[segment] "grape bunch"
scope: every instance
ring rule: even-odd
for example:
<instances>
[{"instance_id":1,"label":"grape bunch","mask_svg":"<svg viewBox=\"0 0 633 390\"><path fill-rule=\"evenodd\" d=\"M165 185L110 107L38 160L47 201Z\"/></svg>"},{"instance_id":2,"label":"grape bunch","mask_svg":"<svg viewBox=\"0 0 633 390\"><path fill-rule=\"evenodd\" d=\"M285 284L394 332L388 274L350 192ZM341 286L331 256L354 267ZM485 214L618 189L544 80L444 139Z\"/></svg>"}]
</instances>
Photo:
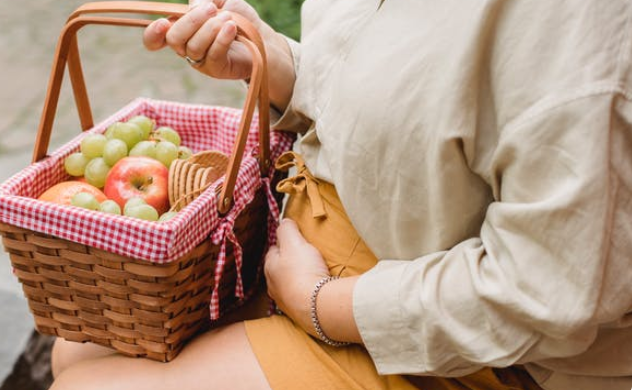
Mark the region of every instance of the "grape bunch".
<instances>
[{"instance_id":1,"label":"grape bunch","mask_svg":"<svg viewBox=\"0 0 633 390\"><path fill-rule=\"evenodd\" d=\"M68 174L75 177L83 176L88 183L98 188L103 188L108 174L112 166L121 159L127 156L146 156L158 160L168 168L175 159L186 159L192 155L192 151L188 147L181 145L181 137L173 128L165 126L156 127L153 120L143 115L138 115L125 122L118 122L108 127L105 134L90 134L83 138L80 145L80 151L72 154L65 159L64 164L65 169Z\"/></svg>"},{"instance_id":2,"label":"grape bunch","mask_svg":"<svg viewBox=\"0 0 633 390\"><path fill-rule=\"evenodd\" d=\"M160 215L156 209L150 205L142 197L134 197L129 199L125 204L123 209L113 200L107 199L101 202L97 198L94 194L87 192L79 192L72 197L70 203L71 205L91 210L100 211L106 213L117 215L124 215L135 218L151 221L165 222L176 216L177 212L171 211L166 212Z\"/></svg>"}]
</instances>

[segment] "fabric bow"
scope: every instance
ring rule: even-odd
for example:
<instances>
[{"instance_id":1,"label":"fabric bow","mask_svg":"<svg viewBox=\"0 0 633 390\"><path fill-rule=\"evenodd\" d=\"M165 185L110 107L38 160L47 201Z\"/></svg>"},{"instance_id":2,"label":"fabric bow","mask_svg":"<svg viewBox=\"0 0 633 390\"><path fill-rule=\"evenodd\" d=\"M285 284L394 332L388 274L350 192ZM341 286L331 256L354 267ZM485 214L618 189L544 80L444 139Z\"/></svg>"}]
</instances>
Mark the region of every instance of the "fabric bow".
<instances>
[{"instance_id":1,"label":"fabric bow","mask_svg":"<svg viewBox=\"0 0 633 390\"><path fill-rule=\"evenodd\" d=\"M319 180L312 175L308 170L302 157L294 152L288 151L281 155L277 160L275 164L275 168L281 171L286 172L294 166L297 171L296 175L282 180L277 184L277 191L290 194L299 193L305 191L311 203L312 215L315 218L321 218L327 216L318 188Z\"/></svg>"}]
</instances>

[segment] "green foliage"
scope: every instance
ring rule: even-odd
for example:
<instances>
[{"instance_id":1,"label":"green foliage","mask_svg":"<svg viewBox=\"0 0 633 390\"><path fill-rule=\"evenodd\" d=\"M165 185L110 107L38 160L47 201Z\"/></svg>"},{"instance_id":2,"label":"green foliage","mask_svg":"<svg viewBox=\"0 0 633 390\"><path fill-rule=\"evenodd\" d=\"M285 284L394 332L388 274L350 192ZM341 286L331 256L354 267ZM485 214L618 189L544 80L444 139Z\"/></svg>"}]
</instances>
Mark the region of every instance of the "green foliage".
<instances>
[{"instance_id":1,"label":"green foliage","mask_svg":"<svg viewBox=\"0 0 633 390\"><path fill-rule=\"evenodd\" d=\"M258 12L261 18L273 27L277 31L286 35L296 40L299 40L300 32L300 10L303 0L247 0Z\"/></svg>"},{"instance_id":2,"label":"green foliage","mask_svg":"<svg viewBox=\"0 0 633 390\"><path fill-rule=\"evenodd\" d=\"M286 35L298 41L300 34L300 10L303 0L245 0L249 3L257 10L261 18L273 27L277 31ZM165 2L180 3L187 3L189 0L160 0Z\"/></svg>"}]
</instances>

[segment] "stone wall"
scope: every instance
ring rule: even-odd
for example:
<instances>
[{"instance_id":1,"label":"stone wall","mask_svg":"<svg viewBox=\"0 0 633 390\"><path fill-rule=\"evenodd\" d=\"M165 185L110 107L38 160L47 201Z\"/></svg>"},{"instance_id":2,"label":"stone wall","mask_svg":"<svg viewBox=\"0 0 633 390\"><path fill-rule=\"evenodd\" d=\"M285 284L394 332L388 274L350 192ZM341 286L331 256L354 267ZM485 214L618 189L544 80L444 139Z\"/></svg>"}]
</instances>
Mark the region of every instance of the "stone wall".
<instances>
[{"instance_id":1,"label":"stone wall","mask_svg":"<svg viewBox=\"0 0 633 390\"><path fill-rule=\"evenodd\" d=\"M24 351L19 357L15 364L11 373L5 380L0 389L1 390L44 390L48 389L52 382L52 376L50 362L51 349L55 338L50 336L44 336L37 333L33 332Z\"/></svg>"}]
</instances>

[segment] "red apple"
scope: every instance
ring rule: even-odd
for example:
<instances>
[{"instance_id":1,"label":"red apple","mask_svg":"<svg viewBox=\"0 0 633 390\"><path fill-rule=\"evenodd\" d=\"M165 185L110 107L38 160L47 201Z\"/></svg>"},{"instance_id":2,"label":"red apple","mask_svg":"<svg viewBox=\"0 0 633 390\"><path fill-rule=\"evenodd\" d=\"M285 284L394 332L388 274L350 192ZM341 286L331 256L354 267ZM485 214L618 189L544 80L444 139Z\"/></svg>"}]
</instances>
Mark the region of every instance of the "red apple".
<instances>
[{"instance_id":1,"label":"red apple","mask_svg":"<svg viewBox=\"0 0 633 390\"><path fill-rule=\"evenodd\" d=\"M140 197L144 199L146 203L152 206L161 214L169 210L168 185L168 169L160 162L154 159L143 156L129 156L118 161L111 169L106 178L104 189L105 195L119 204L122 209L123 209L127 200L134 197Z\"/></svg>"}]
</instances>

